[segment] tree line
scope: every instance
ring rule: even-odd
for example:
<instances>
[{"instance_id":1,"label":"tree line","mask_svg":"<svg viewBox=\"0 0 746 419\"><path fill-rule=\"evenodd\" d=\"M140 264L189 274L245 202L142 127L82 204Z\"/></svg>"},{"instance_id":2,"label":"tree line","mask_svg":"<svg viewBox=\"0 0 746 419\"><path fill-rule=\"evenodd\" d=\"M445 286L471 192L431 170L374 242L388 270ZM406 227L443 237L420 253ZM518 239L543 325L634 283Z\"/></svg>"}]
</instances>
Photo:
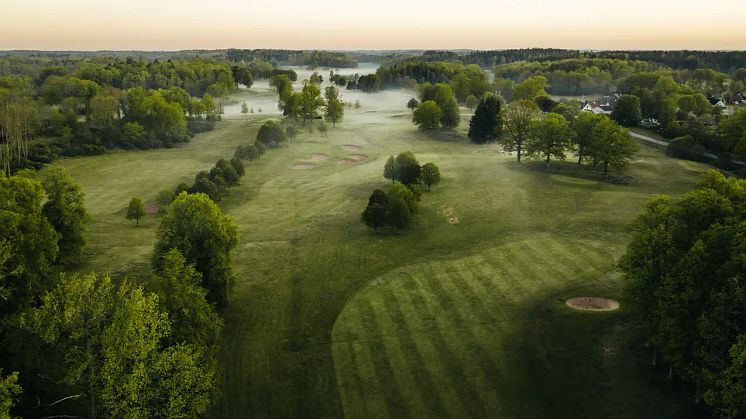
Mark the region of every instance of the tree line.
<instances>
[{"instance_id":1,"label":"tree line","mask_svg":"<svg viewBox=\"0 0 746 419\"><path fill-rule=\"evenodd\" d=\"M242 159L235 157L229 162L221 160L208 172L198 175L193 190L159 194L162 215L152 258L153 275L146 280L118 279L94 273L68 275L63 272L78 265L85 247L85 224L88 218L81 189L59 166L39 173L23 170L12 176L0 175L0 227L4 233L0 243L0 385L0 415L46 416L55 415L99 417L202 417L216 394L217 366L216 354L223 322L216 310L228 304L228 292L233 283L231 252L238 242L236 225L222 213L210 196L197 190L201 180L207 179L219 185L235 183L244 171ZM143 212L142 202L134 199L127 211L128 218L139 219ZM244 155L241 147L236 154Z\"/></svg>"},{"instance_id":2,"label":"tree line","mask_svg":"<svg viewBox=\"0 0 746 419\"><path fill-rule=\"evenodd\" d=\"M635 319L637 336L652 349L652 365L663 363L667 368L669 380L679 380L692 384L695 401L704 404L718 417L727 418L739 417L746 412L746 278L744 238L746 190L746 181L725 177L715 170L704 174L698 187L678 198L663 196L652 200L634 223L634 236L620 262L626 281L626 300Z\"/></svg>"},{"instance_id":3,"label":"tree line","mask_svg":"<svg viewBox=\"0 0 746 419\"><path fill-rule=\"evenodd\" d=\"M532 76L544 76L547 80L548 93L558 95L581 95L597 93L606 94L614 91L618 81L634 73L653 71L658 70L661 66L651 62L607 59L584 59L568 59L556 61L523 61L506 64L500 64L494 67L495 79L506 79L518 83Z\"/></svg>"},{"instance_id":4,"label":"tree line","mask_svg":"<svg viewBox=\"0 0 746 419\"><path fill-rule=\"evenodd\" d=\"M207 60L146 61L129 59L114 59L102 62L75 60L56 62L41 61L26 74L0 77L0 160L6 173L25 167L39 167L60 155L100 154L113 147L145 149L176 146L187 141L196 133L209 130L220 116L223 98L240 84L250 86L253 80L249 68ZM45 141L35 141L37 136L45 137Z\"/></svg>"},{"instance_id":5,"label":"tree line","mask_svg":"<svg viewBox=\"0 0 746 419\"><path fill-rule=\"evenodd\" d=\"M233 62L246 62L257 61L266 62L283 65L289 65L308 66L313 68L320 67L347 68L355 68L359 65L356 60L348 54L340 52L335 52L315 50L281 50L259 49L247 50L249 49L227 49L225 55L227 60Z\"/></svg>"}]
</instances>

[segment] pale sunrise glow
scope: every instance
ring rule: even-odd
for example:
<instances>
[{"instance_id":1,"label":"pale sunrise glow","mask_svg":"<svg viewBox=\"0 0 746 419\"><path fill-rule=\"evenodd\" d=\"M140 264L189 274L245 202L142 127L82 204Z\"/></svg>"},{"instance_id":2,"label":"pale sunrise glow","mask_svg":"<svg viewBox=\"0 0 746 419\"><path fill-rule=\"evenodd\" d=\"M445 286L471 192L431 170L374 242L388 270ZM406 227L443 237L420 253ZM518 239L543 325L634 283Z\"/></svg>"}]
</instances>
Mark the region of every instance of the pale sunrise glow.
<instances>
[{"instance_id":1,"label":"pale sunrise glow","mask_svg":"<svg viewBox=\"0 0 746 419\"><path fill-rule=\"evenodd\" d=\"M338 0L305 1L301 0L269 1L235 0L160 0L97 1L5 0L2 7L4 22L0 29L0 49L85 50L110 49L167 50L202 48L284 48L343 49L458 48L483 49L530 47L549 47L595 49L746 49L746 8L740 0L668 1L630 0L626 1L536 0L507 1L473 0L451 2L384 0L357 2Z\"/></svg>"}]
</instances>

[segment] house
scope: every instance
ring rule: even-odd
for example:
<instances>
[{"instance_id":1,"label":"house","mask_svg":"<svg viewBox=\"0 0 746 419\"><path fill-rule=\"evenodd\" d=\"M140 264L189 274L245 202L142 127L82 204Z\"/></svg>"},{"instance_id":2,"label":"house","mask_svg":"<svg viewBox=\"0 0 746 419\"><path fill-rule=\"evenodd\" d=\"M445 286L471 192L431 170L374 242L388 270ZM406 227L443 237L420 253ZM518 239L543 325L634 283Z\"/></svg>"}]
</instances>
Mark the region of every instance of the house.
<instances>
[{"instance_id":1,"label":"house","mask_svg":"<svg viewBox=\"0 0 746 419\"><path fill-rule=\"evenodd\" d=\"M709 101L711 105L721 107L719 108L725 109L727 108L727 104L725 100L722 98L712 97L708 97L708 101Z\"/></svg>"},{"instance_id":2,"label":"house","mask_svg":"<svg viewBox=\"0 0 746 419\"><path fill-rule=\"evenodd\" d=\"M727 98L727 102L731 104L739 105L742 104L746 104L746 94L745 96L742 92L738 92L732 95L731 95Z\"/></svg>"},{"instance_id":3,"label":"house","mask_svg":"<svg viewBox=\"0 0 746 419\"><path fill-rule=\"evenodd\" d=\"M587 112L591 112L596 115L604 114L605 115L610 115L613 109L612 105L608 103L600 104L595 101L590 101L583 106L581 110Z\"/></svg>"}]
</instances>

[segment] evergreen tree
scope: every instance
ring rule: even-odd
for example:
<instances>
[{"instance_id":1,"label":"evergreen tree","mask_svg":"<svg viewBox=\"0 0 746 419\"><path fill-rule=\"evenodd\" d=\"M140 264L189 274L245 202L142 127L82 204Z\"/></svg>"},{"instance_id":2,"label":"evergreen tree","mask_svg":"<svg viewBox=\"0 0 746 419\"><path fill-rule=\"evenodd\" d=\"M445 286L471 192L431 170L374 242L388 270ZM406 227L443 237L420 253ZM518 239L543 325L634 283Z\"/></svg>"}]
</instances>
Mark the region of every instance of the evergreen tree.
<instances>
[{"instance_id":1,"label":"evergreen tree","mask_svg":"<svg viewBox=\"0 0 746 419\"><path fill-rule=\"evenodd\" d=\"M468 133L468 137L475 143L484 143L496 140L501 135L502 131L501 102L494 95L489 95L479 102L475 112L471 119Z\"/></svg>"}]
</instances>

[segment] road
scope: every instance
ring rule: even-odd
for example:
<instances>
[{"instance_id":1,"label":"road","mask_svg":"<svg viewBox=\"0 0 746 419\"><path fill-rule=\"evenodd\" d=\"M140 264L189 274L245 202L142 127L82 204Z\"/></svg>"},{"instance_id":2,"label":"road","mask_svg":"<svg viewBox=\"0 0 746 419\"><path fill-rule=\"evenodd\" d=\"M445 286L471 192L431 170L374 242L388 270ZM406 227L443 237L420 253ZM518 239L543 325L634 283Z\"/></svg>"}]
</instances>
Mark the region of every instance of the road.
<instances>
[{"instance_id":1,"label":"road","mask_svg":"<svg viewBox=\"0 0 746 419\"><path fill-rule=\"evenodd\" d=\"M652 143L659 145L666 146L668 145L668 142L656 139L634 132L630 131L630 135L635 138ZM717 159L716 155L709 153L704 153L704 157L705 156L711 159ZM743 162L735 162L735 163L743 165Z\"/></svg>"}]
</instances>

